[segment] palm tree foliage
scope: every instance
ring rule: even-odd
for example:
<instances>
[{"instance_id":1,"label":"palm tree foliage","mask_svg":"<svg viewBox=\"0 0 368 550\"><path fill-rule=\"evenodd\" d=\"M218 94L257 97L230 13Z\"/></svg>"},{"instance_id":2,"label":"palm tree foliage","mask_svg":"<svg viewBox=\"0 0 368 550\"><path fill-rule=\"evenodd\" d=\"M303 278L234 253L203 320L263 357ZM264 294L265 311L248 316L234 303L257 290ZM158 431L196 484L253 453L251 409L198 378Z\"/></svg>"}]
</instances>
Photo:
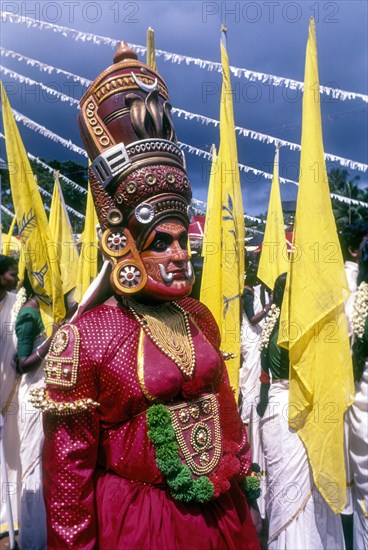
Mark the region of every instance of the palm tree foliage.
<instances>
[{"instance_id":1,"label":"palm tree foliage","mask_svg":"<svg viewBox=\"0 0 368 550\"><path fill-rule=\"evenodd\" d=\"M348 170L337 168L333 168L328 173L329 184L331 192L350 199L353 199L368 203L368 188L359 186L360 178L359 176L350 177ZM346 203L332 197L332 202L333 210L338 230L342 229L345 225L368 220L368 208L363 206L352 203Z\"/></svg>"}]
</instances>

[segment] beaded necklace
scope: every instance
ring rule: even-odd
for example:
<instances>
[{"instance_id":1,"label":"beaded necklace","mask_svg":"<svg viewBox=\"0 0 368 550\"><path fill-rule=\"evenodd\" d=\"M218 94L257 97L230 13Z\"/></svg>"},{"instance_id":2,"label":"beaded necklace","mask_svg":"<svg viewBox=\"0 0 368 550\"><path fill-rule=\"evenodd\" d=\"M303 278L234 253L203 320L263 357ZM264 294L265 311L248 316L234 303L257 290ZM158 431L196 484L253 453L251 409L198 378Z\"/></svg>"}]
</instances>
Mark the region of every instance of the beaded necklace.
<instances>
[{"instance_id":1,"label":"beaded necklace","mask_svg":"<svg viewBox=\"0 0 368 550\"><path fill-rule=\"evenodd\" d=\"M187 312L175 302L166 303L155 306L146 305L129 299L122 300L132 313L146 334L157 347L161 351L176 364L185 377L192 377L195 368L196 358L194 346L189 323L189 316Z\"/></svg>"}]
</instances>

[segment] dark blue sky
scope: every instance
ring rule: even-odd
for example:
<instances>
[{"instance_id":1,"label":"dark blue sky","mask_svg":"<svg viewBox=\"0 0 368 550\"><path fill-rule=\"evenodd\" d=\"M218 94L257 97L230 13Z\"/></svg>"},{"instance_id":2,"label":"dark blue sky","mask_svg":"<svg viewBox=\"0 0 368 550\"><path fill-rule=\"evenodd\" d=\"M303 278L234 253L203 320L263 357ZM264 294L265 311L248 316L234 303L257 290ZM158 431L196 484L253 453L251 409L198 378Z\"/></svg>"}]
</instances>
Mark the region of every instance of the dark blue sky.
<instances>
[{"instance_id":1,"label":"dark blue sky","mask_svg":"<svg viewBox=\"0 0 368 550\"><path fill-rule=\"evenodd\" d=\"M125 40L131 43L145 45L147 26L155 30L156 48L210 61L220 62L220 25L223 20L228 28L228 54L232 66L303 81L309 17L314 16L316 20L320 83L344 90L367 94L367 1L298 1L208 2L186 1L91 2L85 0L54 2L2 2L2 9L87 32ZM48 30L28 29L25 25L1 22L1 46L92 80L112 62L113 50L108 46L73 40ZM239 126L300 144L302 95L292 90L233 77L235 123ZM367 163L367 104L360 99L341 101L323 96L322 109L325 152ZM221 74L190 65L167 62L160 56L157 60L159 72L167 82L173 106L218 120L221 83ZM81 146L76 120L77 109L24 84L17 83L2 74L12 106L25 115ZM219 128L173 117L179 140L208 151L212 143L219 144ZM1 57L1 63L7 67L79 99L84 91L82 87L54 73L50 75L12 59ZM266 211L271 182L255 176L242 173L241 177L245 212L253 215ZM271 172L274 153L273 145L256 142L248 138L238 137L238 162ZM27 150L34 155L50 159L84 160L60 145L50 141L19 124ZM207 161L187 153L187 164L195 198L207 200ZM300 154L283 147L280 153L280 175L296 181ZM297 186L286 184L281 189L283 200L296 198ZM367 187L367 173L349 171L353 175L360 174L362 186ZM4 141L0 139L1 157L5 158ZM327 164L329 168L340 164Z\"/></svg>"}]
</instances>

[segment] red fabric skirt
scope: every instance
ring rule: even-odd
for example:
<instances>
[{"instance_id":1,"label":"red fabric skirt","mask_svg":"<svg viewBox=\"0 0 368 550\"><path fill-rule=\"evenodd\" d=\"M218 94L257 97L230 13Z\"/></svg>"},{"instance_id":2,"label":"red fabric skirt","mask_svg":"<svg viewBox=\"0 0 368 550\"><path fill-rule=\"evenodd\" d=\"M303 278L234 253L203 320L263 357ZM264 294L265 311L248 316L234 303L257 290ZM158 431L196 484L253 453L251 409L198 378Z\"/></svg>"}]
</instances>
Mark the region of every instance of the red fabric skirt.
<instances>
[{"instance_id":1,"label":"red fabric skirt","mask_svg":"<svg viewBox=\"0 0 368 550\"><path fill-rule=\"evenodd\" d=\"M244 494L237 484L232 484L231 490L206 504L186 504L173 500L165 488L128 480L104 470L97 470L95 479L96 487L95 491L99 546L99 550L193 550L259 550L259 543Z\"/></svg>"}]
</instances>

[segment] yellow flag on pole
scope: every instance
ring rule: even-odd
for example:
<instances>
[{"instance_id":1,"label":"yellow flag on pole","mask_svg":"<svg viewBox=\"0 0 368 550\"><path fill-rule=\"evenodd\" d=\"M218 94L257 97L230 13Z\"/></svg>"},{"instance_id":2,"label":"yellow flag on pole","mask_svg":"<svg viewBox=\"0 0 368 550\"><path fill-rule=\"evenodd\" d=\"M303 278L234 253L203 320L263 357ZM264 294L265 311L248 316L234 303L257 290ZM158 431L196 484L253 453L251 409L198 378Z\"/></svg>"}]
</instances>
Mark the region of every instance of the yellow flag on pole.
<instances>
[{"instance_id":1,"label":"yellow flag on pole","mask_svg":"<svg viewBox=\"0 0 368 550\"><path fill-rule=\"evenodd\" d=\"M286 242L284 222L281 199L279 181L279 147L277 147L275 153L273 177L268 208L265 232L257 275L260 280L271 289L273 289L275 281L279 275L288 271L288 255Z\"/></svg>"},{"instance_id":2,"label":"yellow flag on pole","mask_svg":"<svg viewBox=\"0 0 368 550\"><path fill-rule=\"evenodd\" d=\"M58 249L59 264L63 286L64 295L75 287L78 267L78 252L74 241L73 234L68 214L66 208L59 180L59 172L55 171L54 176L54 186L49 218L49 223L51 236Z\"/></svg>"},{"instance_id":3,"label":"yellow flag on pole","mask_svg":"<svg viewBox=\"0 0 368 550\"><path fill-rule=\"evenodd\" d=\"M146 60L146 64L155 71L157 71L156 59L155 46L154 31L150 26L147 31L147 43Z\"/></svg>"},{"instance_id":4,"label":"yellow flag on pole","mask_svg":"<svg viewBox=\"0 0 368 550\"><path fill-rule=\"evenodd\" d=\"M226 29L223 27L220 45L223 73L220 113L220 144L216 171L210 185L214 188L209 191L209 201L211 205L210 219L207 225L207 232L204 255L204 266L201 287L201 299L209 308L213 314L220 328L222 342L221 346L224 351L233 353L236 357L227 361L227 368L232 388L237 392L240 363L240 305L244 282L244 239L245 235L244 218L237 153L229 64L226 46Z\"/></svg>"},{"instance_id":5,"label":"yellow flag on pole","mask_svg":"<svg viewBox=\"0 0 368 550\"><path fill-rule=\"evenodd\" d=\"M7 155L9 168L12 197L22 243L22 250L30 281L39 301L42 318L47 334L51 335L53 322L60 323L65 316L65 311L62 286L59 268L45 210L42 201L33 173L4 89L1 82L2 111Z\"/></svg>"},{"instance_id":6,"label":"yellow flag on pole","mask_svg":"<svg viewBox=\"0 0 368 550\"><path fill-rule=\"evenodd\" d=\"M325 500L337 514L344 508L346 497L346 479L344 463L343 423L345 411L351 403L354 389L350 350L344 304L349 293L332 209L323 149L315 23L311 18L306 55L303 106L300 172L294 235L294 256L291 261L286 292L281 314L279 344L289 348L290 368L289 423L297 432L306 447L315 483Z\"/></svg>"},{"instance_id":7,"label":"yellow flag on pole","mask_svg":"<svg viewBox=\"0 0 368 550\"><path fill-rule=\"evenodd\" d=\"M208 306L220 327L222 316L222 298L219 292L219 283L221 278L221 188L216 188L216 181L218 176L217 154L214 144L212 147L212 159L208 189L207 204L202 247L202 255L204 259L201 282L200 301Z\"/></svg>"},{"instance_id":8,"label":"yellow flag on pole","mask_svg":"<svg viewBox=\"0 0 368 550\"><path fill-rule=\"evenodd\" d=\"M80 303L84 294L93 280L96 278L98 270L98 241L96 227L98 224L98 220L94 205L92 194L89 186L88 190L85 223L84 230L80 237L81 247L78 263L76 289L74 296L75 300Z\"/></svg>"},{"instance_id":9,"label":"yellow flag on pole","mask_svg":"<svg viewBox=\"0 0 368 550\"><path fill-rule=\"evenodd\" d=\"M8 256L10 252L11 247L11 243L15 225L16 223L16 215L14 215L8 232L7 235L3 234L2 250L2 254Z\"/></svg>"}]
</instances>

